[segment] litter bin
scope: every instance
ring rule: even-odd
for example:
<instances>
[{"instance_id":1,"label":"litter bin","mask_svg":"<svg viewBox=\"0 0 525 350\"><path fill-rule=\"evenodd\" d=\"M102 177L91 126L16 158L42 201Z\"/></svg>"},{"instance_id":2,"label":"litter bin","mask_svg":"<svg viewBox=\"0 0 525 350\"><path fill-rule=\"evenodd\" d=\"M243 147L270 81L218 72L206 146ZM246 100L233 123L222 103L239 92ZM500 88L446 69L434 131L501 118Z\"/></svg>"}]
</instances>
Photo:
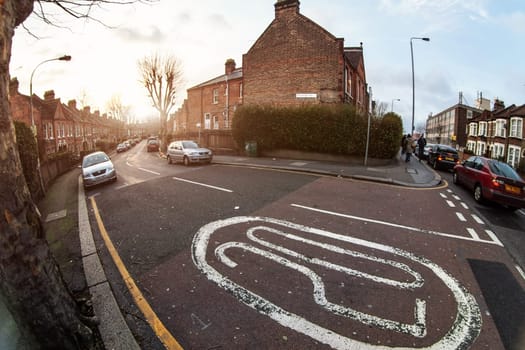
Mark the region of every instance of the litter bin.
<instances>
[{"instance_id":1,"label":"litter bin","mask_svg":"<svg viewBox=\"0 0 525 350\"><path fill-rule=\"evenodd\" d=\"M247 141L245 144L245 152L248 157L257 157L257 142L253 141Z\"/></svg>"}]
</instances>

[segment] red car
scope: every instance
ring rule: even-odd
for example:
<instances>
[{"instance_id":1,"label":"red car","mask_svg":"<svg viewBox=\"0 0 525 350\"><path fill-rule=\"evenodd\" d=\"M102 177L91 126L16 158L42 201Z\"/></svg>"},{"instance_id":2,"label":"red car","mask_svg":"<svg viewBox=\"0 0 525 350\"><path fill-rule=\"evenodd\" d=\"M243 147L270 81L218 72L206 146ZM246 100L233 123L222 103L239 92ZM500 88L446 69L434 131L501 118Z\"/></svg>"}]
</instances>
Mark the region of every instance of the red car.
<instances>
[{"instance_id":1,"label":"red car","mask_svg":"<svg viewBox=\"0 0 525 350\"><path fill-rule=\"evenodd\" d=\"M510 210L515 210L521 208L525 208L525 182L513 168L507 164L496 160L479 156L472 156L460 164L456 165L453 170L453 183L460 184L472 190L474 194L474 199L478 202L485 200L496 202L504 206Z\"/></svg>"}]
</instances>

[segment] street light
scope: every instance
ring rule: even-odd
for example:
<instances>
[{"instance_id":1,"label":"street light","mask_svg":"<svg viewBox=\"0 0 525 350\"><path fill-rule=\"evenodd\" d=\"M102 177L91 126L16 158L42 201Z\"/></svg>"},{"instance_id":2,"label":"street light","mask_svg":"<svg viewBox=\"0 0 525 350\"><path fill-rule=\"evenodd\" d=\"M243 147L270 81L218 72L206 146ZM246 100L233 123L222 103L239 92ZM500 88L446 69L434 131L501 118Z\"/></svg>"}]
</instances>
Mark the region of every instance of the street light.
<instances>
[{"instance_id":1,"label":"street light","mask_svg":"<svg viewBox=\"0 0 525 350\"><path fill-rule=\"evenodd\" d=\"M30 105L31 127L32 131L35 138L37 153L37 170L40 181L40 183L42 194L45 194L45 189L41 173L40 164L40 156L38 150L38 144L37 131L34 119L33 108L33 95L32 82L34 74L38 67L47 62L54 61L71 61L71 55L64 55L63 56L51 59L44 60L37 65L32 72L30 79Z\"/></svg>"},{"instance_id":2,"label":"street light","mask_svg":"<svg viewBox=\"0 0 525 350\"><path fill-rule=\"evenodd\" d=\"M60 60L61 61L70 61L72 56L68 55L63 55L63 56L51 59L48 59L41 62L36 66L32 72L30 79L30 108L31 124L32 130L36 138L36 128L34 120L33 109L33 97L32 99L33 94L32 83L34 74L38 67L47 62Z\"/></svg>"},{"instance_id":3,"label":"street light","mask_svg":"<svg viewBox=\"0 0 525 350\"><path fill-rule=\"evenodd\" d=\"M400 99L398 98L396 99L392 99L391 111L393 114L394 106L394 101L400 101Z\"/></svg>"},{"instance_id":4,"label":"street light","mask_svg":"<svg viewBox=\"0 0 525 350\"><path fill-rule=\"evenodd\" d=\"M412 69L412 116L411 129L410 134L413 134L415 128L414 125L415 105L415 89L414 68L413 47L412 40L415 40L430 41L430 38L426 37L411 37L410 40L411 57Z\"/></svg>"}]
</instances>

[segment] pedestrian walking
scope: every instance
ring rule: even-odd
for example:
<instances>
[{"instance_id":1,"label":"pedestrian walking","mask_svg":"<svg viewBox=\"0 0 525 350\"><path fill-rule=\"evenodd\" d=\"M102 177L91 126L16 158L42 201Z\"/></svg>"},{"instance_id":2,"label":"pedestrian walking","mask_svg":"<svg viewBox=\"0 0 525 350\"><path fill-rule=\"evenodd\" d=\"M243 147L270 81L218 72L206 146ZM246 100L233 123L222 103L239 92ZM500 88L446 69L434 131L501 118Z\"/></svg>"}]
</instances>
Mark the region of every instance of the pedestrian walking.
<instances>
[{"instance_id":1,"label":"pedestrian walking","mask_svg":"<svg viewBox=\"0 0 525 350\"><path fill-rule=\"evenodd\" d=\"M412 138L411 134L408 134L406 140L405 144L406 142L405 155L406 153L405 161L409 163L410 159L415 147L415 143L413 139Z\"/></svg>"},{"instance_id":2,"label":"pedestrian walking","mask_svg":"<svg viewBox=\"0 0 525 350\"><path fill-rule=\"evenodd\" d=\"M402 151L401 149L402 154L405 154L406 150L406 143L407 135L403 134L403 136L401 141L401 145Z\"/></svg>"},{"instance_id":3,"label":"pedestrian walking","mask_svg":"<svg viewBox=\"0 0 525 350\"><path fill-rule=\"evenodd\" d=\"M419 138L417 142L418 148L418 154L419 162L421 162L421 160L424 156L424 149L427 143L425 138L423 133Z\"/></svg>"}]
</instances>

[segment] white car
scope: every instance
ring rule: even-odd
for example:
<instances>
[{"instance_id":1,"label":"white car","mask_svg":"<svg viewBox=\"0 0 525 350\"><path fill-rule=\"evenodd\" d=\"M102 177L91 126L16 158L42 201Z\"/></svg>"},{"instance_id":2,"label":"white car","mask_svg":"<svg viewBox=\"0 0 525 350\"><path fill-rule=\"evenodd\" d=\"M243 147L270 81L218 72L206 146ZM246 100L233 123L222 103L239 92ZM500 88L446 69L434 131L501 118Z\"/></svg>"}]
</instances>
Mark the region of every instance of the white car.
<instances>
[{"instance_id":1,"label":"white car","mask_svg":"<svg viewBox=\"0 0 525 350\"><path fill-rule=\"evenodd\" d=\"M186 166L192 163L211 163L213 156L212 151L206 148L199 147L199 146L196 142L188 140L184 140L180 141L175 141L170 143L167 149L167 160L169 164L178 162L182 162Z\"/></svg>"},{"instance_id":2,"label":"white car","mask_svg":"<svg viewBox=\"0 0 525 350\"><path fill-rule=\"evenodd\" d=\"M105 152L99 151L86 155L83 159L81 167L82 171L83 185L86 189L93 186L110 181L117 181L117 172L109 156Z\"/></svg>"}]
</instances>

